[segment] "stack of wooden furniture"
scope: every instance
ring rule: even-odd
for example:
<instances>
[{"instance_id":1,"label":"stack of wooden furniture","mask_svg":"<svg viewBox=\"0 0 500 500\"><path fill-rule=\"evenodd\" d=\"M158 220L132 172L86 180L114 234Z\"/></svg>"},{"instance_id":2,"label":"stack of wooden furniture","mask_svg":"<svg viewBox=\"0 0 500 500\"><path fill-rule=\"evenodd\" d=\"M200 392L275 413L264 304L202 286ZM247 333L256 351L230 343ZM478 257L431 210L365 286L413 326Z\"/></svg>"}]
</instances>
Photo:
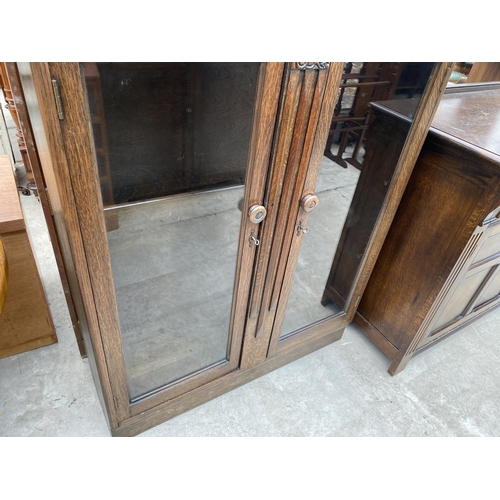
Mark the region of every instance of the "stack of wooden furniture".
<instances>
[{"instance_id":1,"label":"stack of wooden furniture","mask_svg":"<svg viewBox=\"0 0 500 500\"><path fill-rule=\"evenodd\" d=\"M9 103L9 111L15 120L18 130L17 137L21 135L23 139L24 149L20 147L24 164L29 182L28 187L33 190L39 201L43 212L63 289L78 346L82 356L86 356L85 348L81 331L68 281L68 275L62 255L61 244L57 236L55 226L53 208L48 196L44 174L41 169L38 145L33 136L32 124L27 112L27 104L22 87L16 63L0 63L3 90Z\"/></svg>"},{"instance_id":2,"label":"stack of wooden furniture","mask_svg":"<svg viewBox=\"0 0 500 500\"><path fill-rule=\"evenodd\" d=\"M354 63L350 62L345 65L338 97L324 155L344 168L350 164L361 170L362 164L363 148L367 131L374 120L369 103L377 101L385 101L396 97L403 98L412 98L422 93L427 82L425 78L418 79L416 68L426 64L430 69L433 63L375 62ZM333 142L338 142L336 153L332 153ZM352 142L353 150L347 153L347 148Z\"/></svg>"},{"instance_id":3,"label":"stack of wooden furniture","mask_svg":"<svg viewBox=\"0 0 500 500\"><path fill-rule=\"evenodd\" d=\"M5 293L3 308L0 315L0 358L16 354L57 342L57 338L29 239L19 200L19 196L10 160L7 155L1 155L0 160L0 237L4 250L4 257L3 262L0 283L0 297Z\"/></svg>"}]
</instances>

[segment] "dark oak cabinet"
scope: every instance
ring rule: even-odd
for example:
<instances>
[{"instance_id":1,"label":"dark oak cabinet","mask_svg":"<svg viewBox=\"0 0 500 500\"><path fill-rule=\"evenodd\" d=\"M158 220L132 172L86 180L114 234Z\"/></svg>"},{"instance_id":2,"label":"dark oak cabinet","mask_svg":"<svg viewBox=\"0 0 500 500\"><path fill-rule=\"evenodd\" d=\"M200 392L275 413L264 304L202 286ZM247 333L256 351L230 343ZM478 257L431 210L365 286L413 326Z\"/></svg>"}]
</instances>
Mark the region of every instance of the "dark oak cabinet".
<instances>
[{"instance_id":1,"label":"dark oak cabinet","mask_svg":"<svg viewBox=\"0 0 500 500\"><path fill-rule=\"evenodd\" d=\"M450 69L448 62L422 66L425 83L418 95L398 94L401 103L411 101L415 111L403 137L384 166L390 174L383 178L379 202L372 207L342 304L322 299L346 214L354 215L350 203L355 185L372 163L380 161L380 147L367 141L359 141L359 166L347 169L323 157L345 63L17 63L43 170L63 258L96 385L113 435L134 435L340 338L353 316L445 86ZM370 117L375 127L380 122L375 114Z\"/></svg>"},{"instance_id":2,"label":"dark oak cabinet","mask_svg":"<svg viewBox=\"0 0 500 500\"><path fill-rule=\"evenodd\" d=\"M500 116L500 84L483 84L458 86L448 89L443 98L419 157L408 185L355 317L355 323L393 360L388 373L394 374L403 369L412 357L500 304L500 129L498 125ZM404 116L400 115L400 123L404 124Z\"/></svg>"}]
</instances>

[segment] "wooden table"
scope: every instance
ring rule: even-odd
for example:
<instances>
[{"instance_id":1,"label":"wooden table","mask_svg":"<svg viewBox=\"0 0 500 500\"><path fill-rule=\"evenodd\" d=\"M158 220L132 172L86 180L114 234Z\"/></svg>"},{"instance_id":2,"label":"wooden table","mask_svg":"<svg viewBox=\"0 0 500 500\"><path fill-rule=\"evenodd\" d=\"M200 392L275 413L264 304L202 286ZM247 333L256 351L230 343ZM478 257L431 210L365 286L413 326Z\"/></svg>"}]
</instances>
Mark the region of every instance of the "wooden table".
<instances>
[{"instance_id":1,"label":"wooden table","mask_svg":"<svg viewBox=\"0 0 500 500\"><path fill-rule=\"evenodd\" d=\"M0 315L0 358L16 354L57 342L57 338L28 235L19 199L18 192L10 160L7 155L0 155L0 237L4 246L8 269L8 285L3 309Z\"/></svg>"}]
</instances>

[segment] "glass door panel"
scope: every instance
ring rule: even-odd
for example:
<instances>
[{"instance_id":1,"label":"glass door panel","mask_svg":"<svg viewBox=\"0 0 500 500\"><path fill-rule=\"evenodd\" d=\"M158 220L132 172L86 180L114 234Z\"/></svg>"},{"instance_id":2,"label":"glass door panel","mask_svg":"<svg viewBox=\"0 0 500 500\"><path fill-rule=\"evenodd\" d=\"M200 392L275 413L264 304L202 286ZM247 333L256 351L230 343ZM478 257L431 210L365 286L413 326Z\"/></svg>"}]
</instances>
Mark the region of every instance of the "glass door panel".
<instances>
[{"instance_id":1,"label":"glass door panel","mask_svg":"<svg viewBox=\"0 0 500 500\"><path fill-rule=\"evenodd\" d=\"M421 98L434 67L434 63L346 63L329 136L313 195L319 198L310 211L301 209L304 217L299 222L298 234L302 241L288 300L284 289L273 331L273 336L279 335L281 339L318 322L344 312L347 299L395 170Z\"/></svg>"},{"instance_id":2,"label":"glass door panel","mask_svg":"<svg viewBox=\"0 0 500 500\"><path fill-rule=\"evenodd\" d=\"M282 328L282 334L284 335L329 316L334 315L342 311L340 306L330 301L322 302L326 278L329 275L332 263L332 254L337 245L359 175L359 171L353 167L349 169L333 169L323 160L315 190L315 195L319 198L318 206L308 215L307 229L312 228L303 239L296 270Z\"/></svg>"},{"instance_id":3,"label":"glass door panel","mask_svg":"<svg viewBox=\"0 0 500 500\"><path fill-rule=\"evenodd\" d=\"M231 314L240 229L242 215L237 203L243 196L259 70L259 63L84 63L83 68L91 117L108 240L130 395L134 399L211 367L228 363Z\"/></svg>"}]
</instances>

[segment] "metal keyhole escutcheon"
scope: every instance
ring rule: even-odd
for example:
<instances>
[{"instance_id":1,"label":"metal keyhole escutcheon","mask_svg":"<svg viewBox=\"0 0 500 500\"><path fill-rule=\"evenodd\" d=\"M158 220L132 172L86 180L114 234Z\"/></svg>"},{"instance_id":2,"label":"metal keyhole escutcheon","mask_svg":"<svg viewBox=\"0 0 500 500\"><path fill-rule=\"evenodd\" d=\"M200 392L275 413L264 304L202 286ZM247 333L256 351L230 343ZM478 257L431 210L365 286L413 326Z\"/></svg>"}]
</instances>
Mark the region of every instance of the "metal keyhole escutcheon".
<instances>
[{"instance_id":1,"label":"metal keyhole escutcheon","mask_svg":"<svg viewBox=\"0 0 500 500\"><path fill-rule=\"evenodd\" d=\"M260 242L260 240L255 237L255 231L253 230L252 229L251 234L249 240L249 244L251 247L253 243L255 246L259 246Z\"/></svg>"},{"instance_id":2,"label":"metal keyhole escutcheon","mask_svg":"<svg viewBox=\"0 0 500 500\"><path fill-rule=\"evenodd\" d=\"M303 220L300 220L299 223L299 225L297 229L297 236L299 236L302 232L302 234L306 234L310 231L309 230L307 227L303 226Z\"/></svg>"}]
</instances>

